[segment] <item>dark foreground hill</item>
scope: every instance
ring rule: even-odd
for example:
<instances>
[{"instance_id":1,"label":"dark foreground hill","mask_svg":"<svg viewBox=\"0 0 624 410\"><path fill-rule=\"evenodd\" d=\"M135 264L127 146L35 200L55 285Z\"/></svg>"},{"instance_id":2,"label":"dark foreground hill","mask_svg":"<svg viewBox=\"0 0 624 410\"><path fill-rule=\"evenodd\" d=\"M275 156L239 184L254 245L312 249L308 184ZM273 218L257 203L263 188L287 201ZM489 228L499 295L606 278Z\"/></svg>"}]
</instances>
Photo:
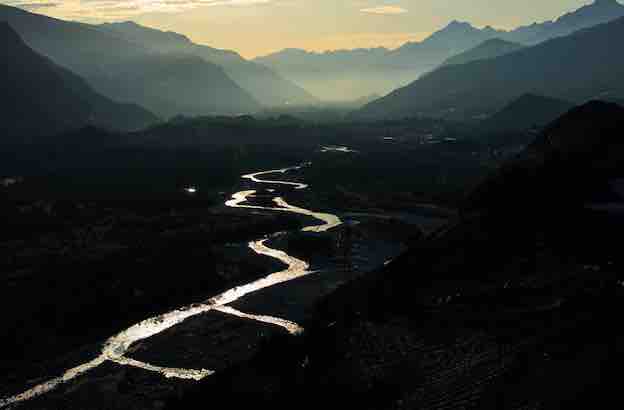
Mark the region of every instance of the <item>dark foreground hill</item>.
<instances>
[{"instance_id":1,"label":"dark foreground hill","mask_svg":"<svg viewBox=\"0 0 624 410\"><path fill-rule=\"evenodd\" d=\"M573 107L573 104L562 100L531 94L526 94L521 96L490 117L481 122L479 128L481 132L494 133L514 131L522 131L534 127L542 127L556 119Z\"/></svg>"},{"instance_id":2,"label":"dark foreground hill","mask_svg":"<svg viewBox=\"0 0 624 410\"><path fill-rule=\"evenodd\" d=\"M119 104L97 93L78 76L36 53L25 44L18 35L8 24L0 22L0 58L2 62L0 69L0 81L2 92L0 130L4 137L18 136L27 137L45 134L49 135L82 127L89 124L116 130L136 130L147 126L157 121L155 116L138 106L130 104Z\"/></svg>"},{"instance_id":3,"label":"dark foreground hill","mask_svg":"<svg viewBox=\"0 0 624 410\"><path fill-rule=\"evenodd\" d=\"M624 109L610 104L594 102L573 110L554 122L534 144L475 191L465 207L464 216L416 245L386 267L340 288L319 306L317 320L308 324L308 334L296 344L282 339L265 348L265 352L252 363L215 376L198 387L196 393L169 404L173 408L200 406L208 394L213 400L229 398L231 404L288 409L296 400L301 408L340 406L368 409L577 409L606 404L617 398L620 368L624 362L624 334L612 315L624 307L622 258L618 239L624 223L621 213L605 212L587 203L621 201L609 188L609 181L622 176Z\"/></svg>"},{"instance_id":4,"label":"dark foreground hill","mask_svg":"<svg viewBox=\"0 0 624 410\"><path fill-rule=\"evenodd\" d=\"M516 209L556 208L583 205L585 201L590 200L595 192L606 189L608 180L618 178L624 175L624 168L621 161L624 156L624 108L616 104L595 101L573 109L546 127L541 136L516 158L505 165L471 194L466 203L466 211L479 211L486 209L507 212Z\"/></svg>"},{"instance_id":5,"label":"dark foreground hill","mask_svg":"<svg viewBox=\"0 0 624 410\"><path fill-rule=\"evenodd\" d=\"M51 18L0 4L0 21L7 21L23 39L25 43L37 52L50 58L58 64L81 76L97 91L117 101L136 103L163 117L169 117L179 114L193 115L234 114L254 112L260 110L260 104L228 76L222 68L199 57L180 53L158 53L116 35L104 32L93 26Z\"/></svg>"},{"instance_id":6,"label":"dark foreground hill","mask_svg":"<svg viewBox=\"0 0 624 410\"><path fill-rule=\"evenodd\" d=\"M355 114L359 118L399 118L421 114L463 117L493 113L523 93L533 93L580 103L599 96L603 98L615 98L624 94L624 85L620 79L624 70L624 58L618 43L612 39L624 37L624 17L615 21L580 31L566 37L558 38L493 59L476 61L467 64L442 67L405 87L369 104Z\"/></svg>"}]
</instances>

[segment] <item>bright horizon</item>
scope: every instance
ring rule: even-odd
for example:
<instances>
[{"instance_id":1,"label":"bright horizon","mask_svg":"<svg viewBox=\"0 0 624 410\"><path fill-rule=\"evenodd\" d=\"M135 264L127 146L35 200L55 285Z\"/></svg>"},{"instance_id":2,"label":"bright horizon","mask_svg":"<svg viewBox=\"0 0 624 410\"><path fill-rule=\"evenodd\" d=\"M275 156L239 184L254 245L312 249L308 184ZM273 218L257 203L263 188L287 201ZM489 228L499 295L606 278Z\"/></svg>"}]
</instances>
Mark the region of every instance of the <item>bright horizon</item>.
<instances>
[{"instance_id":1,"label":"bright horizon","mask_svg":"<svg viewBox=\"0 0 624 410\"><path fill-rule=\"evenodd\" d=\"M289 48L298 48L319 52L331 50L380 47L395 48L409 41L419 41L454 20L466 21L478 27L490 25L497 28L508 29L527 24L555 19L561 15L590 3L594 0L529 0L522 2L507 0L376 0L351 0L340 2L332 0L100 0L5 0L0 3L21 7L30 11L64 19L93 23L131 20L143 25L163 30L170 30L186 35L195 42L217 48L235 50L248 59Z\"/></svg>"}]
</instances>

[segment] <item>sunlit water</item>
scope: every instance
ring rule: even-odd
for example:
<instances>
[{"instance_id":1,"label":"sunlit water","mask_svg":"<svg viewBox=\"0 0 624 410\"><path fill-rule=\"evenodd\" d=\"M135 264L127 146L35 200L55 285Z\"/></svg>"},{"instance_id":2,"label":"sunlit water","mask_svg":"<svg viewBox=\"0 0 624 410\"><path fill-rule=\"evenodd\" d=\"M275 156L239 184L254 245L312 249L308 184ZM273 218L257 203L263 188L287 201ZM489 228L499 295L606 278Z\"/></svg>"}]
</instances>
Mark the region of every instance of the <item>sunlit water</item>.
<instances>
[{"instance_id":1,"label":"sunlit water","mask_svg":"<svg viewBox=\"0 0 624 410\"><path fill-rule=\"evenodd\" d=\"M162 367L125 357L132 344L149 338L181 323L189 318L212 310L237 317L249 319L281 327L295 335L303 332L303 328L296 323L280 318L244 313L226 305L230 304L251 293L310 274L309 264L280 250L274 249L266 245L267 239L249 242L249 247L256 253L274 258L284 263L287 268L245 285L233 288L211 298L205 302L191 305L142 321L110 338L106 341L99 356L92 360L64 372L61 376L40 384L22 393L0 400L1 407L26 401L49 392L99 366L108 361L121 365L135 367L160 374L164 377L195 380L200 380L213 374L213 370L203 369L187 369ZM323 223L302 228L306 232L323 232L343 224L340 218L335 215L316 212L288 204L283 198L277 197L273 199L277 207L265 207L245 204L257 193L253 190L236 192L224 205L233 208L256 209L289 212L313 217ZM302 168L299 166L245 175L241 177L257 183L292 186L296 189L306 189L308 185L295 182L266 180L258 178L264 175L286 172Z\"/></svg>"},{"instance_id":2,"label":"sunlit water","mask_svg":"<svg viewBox=\"0 0 624 410\"><path fill-rule=\"evenodd\" d=\"M282 181L268 180L257 178L260 176L277 173L281 173L284 174L289 171L294 170L299 170L304 166L296 166L292 167L275 170L266 171L245 175L242 178L250 180L257 183L263 183L294 186L296 190L297 189L304 189L308 188L308 185L302 183Z\"/></svg>"},{"instance_id":3,"label":"sunlit water","mask_svg":"<svg viewBox=\"0 0 624 410\"><path fill-rule=\"evenodd\" d=\"M359 152L357 151L345 146L325 146L321 148L321 152L324 153L332 152L345 153L355 153Z\"/></svg>"}]
</instances>

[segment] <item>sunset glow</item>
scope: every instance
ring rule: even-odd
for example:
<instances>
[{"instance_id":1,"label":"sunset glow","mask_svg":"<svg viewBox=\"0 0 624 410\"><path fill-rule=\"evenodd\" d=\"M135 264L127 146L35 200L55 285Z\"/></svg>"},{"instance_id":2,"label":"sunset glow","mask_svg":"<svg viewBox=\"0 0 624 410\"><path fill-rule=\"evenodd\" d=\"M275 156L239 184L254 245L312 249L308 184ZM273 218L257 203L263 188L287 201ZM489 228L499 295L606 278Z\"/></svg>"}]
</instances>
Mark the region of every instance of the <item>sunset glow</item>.
<instances>
[{"instance_id":1,"label":"sunset glow","mask_svg":"<svg viewBox=\"0 0 624 410\"><path fill-rule=\"evenodd\" d=\"M178 1L150 0L6 0L2 3L59 18L89 22L121 21L130 19L151 27L183 33L196 42L219 48L235 50L245 57L250 58L287 48L302 48L315 51L378 47L396 48L408 41L419 41L454 19L467 20L477 25L505 28L556 18L564 11L591 2L586 0L560 0L519 2L504 0L493 3L486 0L466 1L401 0L391 1L352 0L341 2L326 0L183 0Z\"/></svg>"}]
</instances>

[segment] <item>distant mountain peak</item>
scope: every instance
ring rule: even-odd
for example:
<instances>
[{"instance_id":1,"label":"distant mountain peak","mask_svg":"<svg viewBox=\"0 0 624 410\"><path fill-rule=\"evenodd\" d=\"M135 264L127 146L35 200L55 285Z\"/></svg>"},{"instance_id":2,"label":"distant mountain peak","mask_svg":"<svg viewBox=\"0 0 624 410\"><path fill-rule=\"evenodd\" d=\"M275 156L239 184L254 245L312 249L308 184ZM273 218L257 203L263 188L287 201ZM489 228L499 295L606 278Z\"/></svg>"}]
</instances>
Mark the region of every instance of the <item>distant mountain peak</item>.
<instances>
[{"instance_id":1,"label":"distant mountain peak","mask_svg":"<svg viewBox=\"0 0 624 410\"><path fill-rule=\"evenodd\" d=\"M471 30L476 28L471 24L472 23L456 20L452 20L446 27L439 31L441 31L441 32L454 30L452 31L461 30Z\"/></svg>"},{"instance_id":2,"label":"distant mountain peak","mask_svg":"<svg viewBox=\"0 0 624 410\"><path fill-rule=\"evenodd\" d=\"M100 26L112 29L123 35L128 36L135 37L135 39L139 39L143 36L148 35L157 36L160 41L164 41L185 44L190 44L191 40L186 36L182 34L170 31L163 31L142 25L129 20L127 21L109 23L105 23Z\"/></svg>"},{"instance_id":3,"label":"distant mountain peak","mask_svg":"<svg viewBox=\"0 0 624 410\"><path fill-rule=\"evenodd\" d=\"M443 28L435 32L421 42L407 43L400 48L408 49L412 47L419 47L423 45L438 47L448 48L451 54L465 50L474 46L487 38L495 35L496 31L492 29L480 29L467 22L457 20L453 20Z\"/></svg>"},{"instance_id":4,"label":"distant mountain peak","mask_svg":"<svg viewBox=\"0 0 624 410\"><path fill-rule=\"evenodd\" d=\"M453 20L447 25L451 27L458 26L464 26L462 27L470 26L470 27L472 26L469 22L458 20L454 19L456 20Z\"/></svg>"}]
</instances>

